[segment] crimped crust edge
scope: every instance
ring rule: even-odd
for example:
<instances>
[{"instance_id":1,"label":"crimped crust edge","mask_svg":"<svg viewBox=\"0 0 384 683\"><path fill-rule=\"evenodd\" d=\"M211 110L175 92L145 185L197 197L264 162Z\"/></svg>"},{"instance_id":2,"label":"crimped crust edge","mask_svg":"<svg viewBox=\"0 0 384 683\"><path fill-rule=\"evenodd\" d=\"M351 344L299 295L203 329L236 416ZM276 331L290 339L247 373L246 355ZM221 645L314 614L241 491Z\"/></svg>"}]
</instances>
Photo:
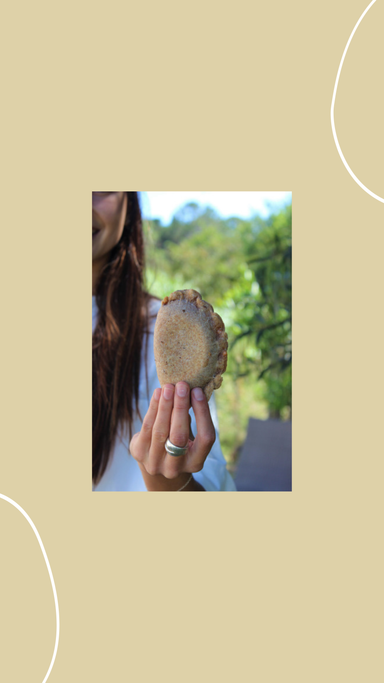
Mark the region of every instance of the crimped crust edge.
<instances>
[{"instance_id":1,"label":"crimped crust edge","mask_svg":"<svg viewBox=\"0 0 384 683\"><path fill-rule=\"evenodd\" d=\"M223 380L222 376L227 367L228 336L225 330L224 322L218 314L214 312L212 305L202 299L201 294L196 290L190 288L185 290L177 290L164 298L161 303L163 307L173 301L184 300L194 304L196 308L204 310L206 314L210 316L216 334L219 350L216 367L216 371L211 380L202 388L207 399L209 401L214 390L218 389L221 385Z\"/></svg>"}]
</instances>

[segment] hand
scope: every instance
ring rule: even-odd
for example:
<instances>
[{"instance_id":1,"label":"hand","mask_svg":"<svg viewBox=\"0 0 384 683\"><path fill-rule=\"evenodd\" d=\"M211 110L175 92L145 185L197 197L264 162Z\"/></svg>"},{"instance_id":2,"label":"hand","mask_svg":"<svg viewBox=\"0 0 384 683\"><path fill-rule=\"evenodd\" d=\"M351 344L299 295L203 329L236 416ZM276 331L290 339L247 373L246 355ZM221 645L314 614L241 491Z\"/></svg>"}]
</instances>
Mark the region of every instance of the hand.
<instances>
[{"instance_id":1,"label":"hand","mask_svg":"<svg viewBox=\"0 0 384 683\"><path fill-rule=\"evenodd\" d=\"M197 388L190 392L189 385L185 382L180 382L175 386L167 383L162 389L156 389L153 394L148 411L144 418L141 431L134 435L130 443L130 452L139 464L148 490L177 490L185 484L191 474L201 470L215 440L215 432L207 400L202 390ZM168 437L174 445L189 448L185 456L171 456L165 449L165 443ZM193 441L190 437L190 422L189 409L191 400L196 419L197 433ZM184 490L202 490L198 483L193 480Z\"/></svg>"}]
</instances>

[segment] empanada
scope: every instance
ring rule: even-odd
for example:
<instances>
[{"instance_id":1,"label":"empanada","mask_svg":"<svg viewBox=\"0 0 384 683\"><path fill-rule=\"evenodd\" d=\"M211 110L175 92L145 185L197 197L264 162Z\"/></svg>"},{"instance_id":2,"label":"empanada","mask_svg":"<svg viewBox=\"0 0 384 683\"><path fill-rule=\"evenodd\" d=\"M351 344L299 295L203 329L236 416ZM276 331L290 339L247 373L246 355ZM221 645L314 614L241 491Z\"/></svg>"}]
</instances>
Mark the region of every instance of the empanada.
<instances>
[{"instance_id":1,"label":"empanada","mask_svg":"<svg viewBox=\"0 0 384 683\"><path fill-rule=\"evenodd\" d=\"M154 349L157 372L161 386L167 383L175 384L180 381L186 381L191 389L201 386L208 401L213 391L221 386L222 376L226 369L228 344L224 324L220 316L214 312L213 307L208 303L202 300L200 293L192 289L174 291L171 295L164 298L156 321L154 333Z\"/></svg>"}]
</instances>

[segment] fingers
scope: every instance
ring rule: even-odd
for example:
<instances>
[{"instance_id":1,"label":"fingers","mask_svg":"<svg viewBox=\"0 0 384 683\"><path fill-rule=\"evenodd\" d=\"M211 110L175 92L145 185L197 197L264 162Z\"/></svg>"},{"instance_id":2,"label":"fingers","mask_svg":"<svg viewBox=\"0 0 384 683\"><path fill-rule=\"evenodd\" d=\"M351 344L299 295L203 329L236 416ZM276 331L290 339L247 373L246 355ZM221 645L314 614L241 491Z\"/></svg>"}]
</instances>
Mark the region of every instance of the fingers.
<instances>
[{"instance_id":1,"label":"fingers","mask_svg":"<svg viewBox=\"0 0 384 683\"><path fill-rule=\"evenodd\" d=\"M176 384L174 398L169 437L170 441L175 445L180 447L184 447L188 445L190 430L190 418L189 414L190 404L190 390L189 385L185 382L180 382ZM180 473L185 472L185 465L186 455L173 456L165 451L162 469L164 476L169 479L175 479Z\"/></svg>"},{"instance_id":2,"label":"fingers","mask_svg":"<svg viewBox=\"0 0 384 683\"><path fill-rule=\"evenodd\" d=\"M170 425L173 403L175 387L171 384L165 384L162 390L157 413L155 421L153 425L151 442L148 451L148 456L146 460L145 466L149 474L155 475L161 471L161 464L164 457L165 449L165 443L169 435Z\"/></svg>"},{"instance_id":3,"label":"fingers","mask_svg":"<svg viewBox=\"0 0 384 683\"><path fill-rule=\"evenodd\" d=\"M197 472L201 470L204 464L205 460L211 449L215 441L216 437L215 429L212 420L207 400L201 388L194 388L191 393L192 405L196 420L197 430L196 437L191 447L187 457L187 471L193 472Z\"/></svg>"},{"instance_id":4,"label":"fingers","mask_svg":"<svg viewBox=\"0 0 384 683\"><path fill-rule=\"evenodd\" d=\"M161 474L168 479L173 479L186 472L193 473L201 470L215 440L215 432L207 400L202 390L197 388L190 392L188 384L180 381L175 387L171 384L165 385L162 390L156 389L152 397L148 411L144 419L141 431L132 438L130 446L131 453L144 467L147 473L152 476ZM188 445L188 452L183 456L172 456L165 451L165 444L168 437L174 445L182 447ZM190 429L190 417L189 412L190 400L196 417L197 433L194 441Z\"/></svg>"},{"instance_id":5,"label":"fingers","mask_svg":"<svg viewBox=\"0 0 384 683\"><path fill-rule=\"evenodd\" d=\"M159 406L159 402L161 394L161 388L156 388L152 396L148 410L144 418L141 431L133 435L133 436L130 442L129 449L134 458L140 462L143 462L147 454L150 447L152 435L152 431L156 418Z\"/></svg>"},{"instance_id":6,"label":"fingers","mask_svg":"<svg viewBox=\"0 0 384 683\"><path fill-rule=\"evenodd\" d=\"M185 382L178 382L176 386L169 438L173 444L180 447L184 447L187 445L189 436L190 417L188 412L190 407L190 392L189 385Z\"/></svg>"}]
</instances>

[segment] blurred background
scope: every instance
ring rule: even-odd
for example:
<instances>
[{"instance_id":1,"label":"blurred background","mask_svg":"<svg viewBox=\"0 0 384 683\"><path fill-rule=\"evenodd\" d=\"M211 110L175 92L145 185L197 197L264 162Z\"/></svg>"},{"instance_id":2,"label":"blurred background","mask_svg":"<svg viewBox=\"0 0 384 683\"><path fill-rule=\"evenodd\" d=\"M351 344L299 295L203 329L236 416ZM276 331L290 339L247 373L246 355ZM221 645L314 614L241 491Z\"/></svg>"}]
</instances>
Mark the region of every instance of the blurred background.
<instances>
[{"instance_id":1,"label":"blurred background","mask_svg":"<svg viewBox=\"0 0 384 683\"><path fill-rule=\"evenodd\" d=\"M177 289L197 289L223 319L228 335L228 364L221 388L214 393L219 417L220 441L225 458L239 490L291 490L291 421L292 417L291 384L292 339L291 334L291 236L292 198L290 192L140 192L146 243L146 289L161 299Z\"/></svg>"}]
</instances>

